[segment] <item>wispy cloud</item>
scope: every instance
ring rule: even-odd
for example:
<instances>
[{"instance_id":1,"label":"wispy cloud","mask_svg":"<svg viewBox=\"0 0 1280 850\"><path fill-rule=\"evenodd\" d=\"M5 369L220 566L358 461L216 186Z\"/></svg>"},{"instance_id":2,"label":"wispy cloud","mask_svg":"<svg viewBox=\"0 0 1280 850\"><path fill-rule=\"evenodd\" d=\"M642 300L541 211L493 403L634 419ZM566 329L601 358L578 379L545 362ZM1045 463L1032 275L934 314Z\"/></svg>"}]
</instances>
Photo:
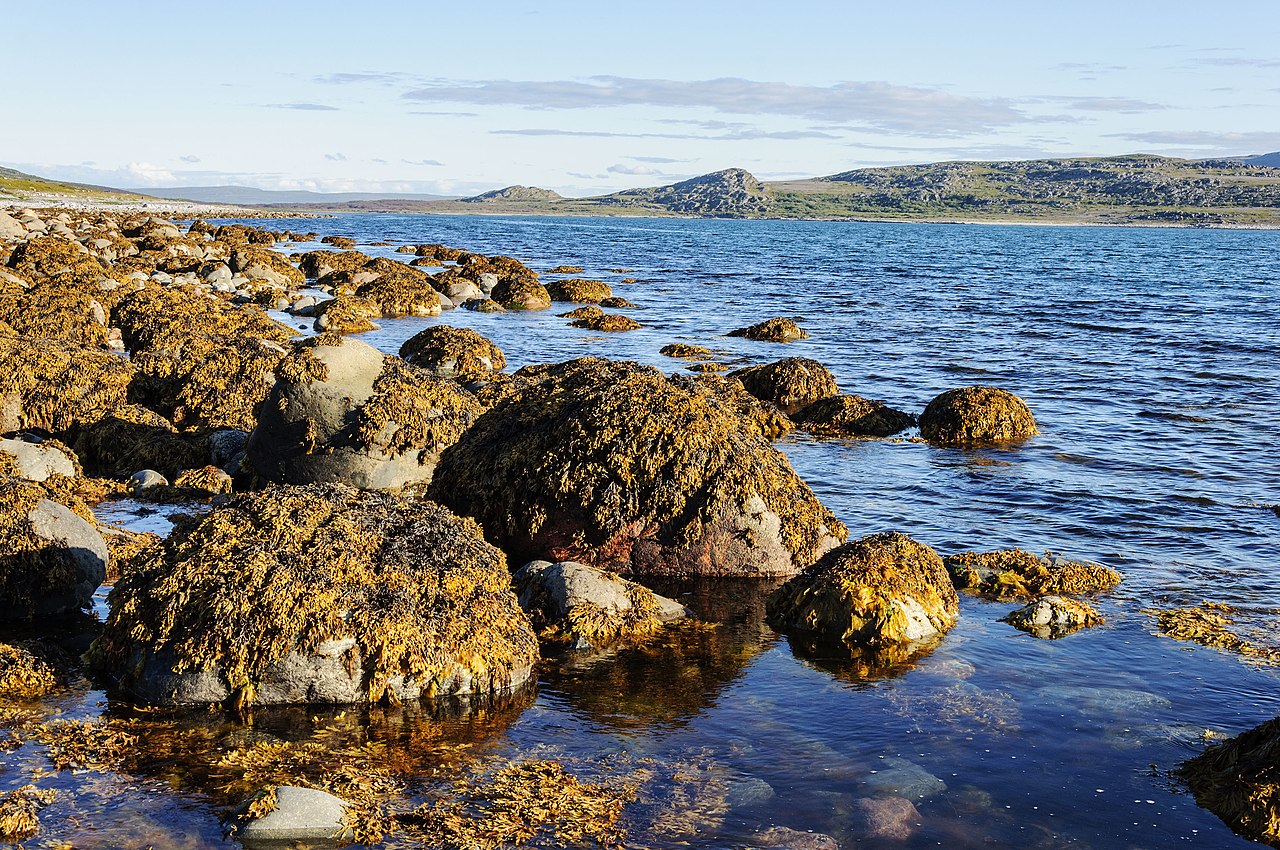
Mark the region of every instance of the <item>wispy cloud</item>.
<instances>
[{"instance_id":1,"label":"wispy cloud","mask_svg":"<svg viewBox=\"0 0 1280 850\"><path fill-rule=\"evenodd\" d=\"M693 160L658 156L629 156L624 158L639 162L658 164L669 164L689 162Z\"/></svg>"},{"instance_id":2,"label":"wispy cloud","mask_svg":"<svg viewBox=\"0 0 1280 850\"><path fill-rule=\"evenodd\" d=\"M1208 56L1195 58L1190 61L1190 65L1237 68L1245 68L1263 70L1280 68L1280 59L1274 58L1265 58L1230 56Z\"/></svg>"},{"instance_id":3,"label":"wispy cloud","mask_svg":"<svg viewBox=\"0 0 1280 850\"><path fill-rule=\"evenodd\" d=\"M294 103L281 103L265 104L266 108L305 111L339 111L337 107L325 104L302 102Z\"/></svg>"},{"instance_id":4,"label":"wispy cloud","mask_svg":"<svg viewBox=\"0 0 1280 850\"><path fill-rule=\"evenodd\" d=\"M1034 120L1005 99L968 97L933 89L896 85L885 82L843 82L827 87L729 78L694 81L598 76L584 81L524 81L494 80L433 82L405 92L403 98L421 102L448 102L487 105L513 105L536 109L585 109L605 107L642 106L701 108L728 114L776 115L855 124L865 128L925 135L948 136L975 133Z\"/></svg>"},{"instance_id":5,"label":"wispy cloud","mask_svg":"<svg viewBox=\"0 0 1280 850\"><path fill-rule=\"evenodd\" d=\"M663 173L658 170L644 165L636 165L616 164L608 167L605 171L611 174L640 175L657 175Z\"/></svg>"},{"instance_id":6,"label":"wispy cloud","mask_svg":"<svg viewBox=\"0 0 1280 850\"><path fill-rule=\"evenodd\" d=\"M324 159L328 161L343 162L348 161L348 158L342 152L336 152L332 153L324 153Z\"/></svg>"},{"instance_id":7,"label":"wispy cloud","mask_svg":"<svg viewBox=\"0 0 1280 850\"><path fill-rule=\"evenodd\" d=\"M754 129L746 129L717 134L671 133L568 130L555 128L492 129L491 134L501 135L585 137L606 138L635 138L714 141L751 141L771 139L785 140L806 139L837 139L842 137L828 132L815 130L769 131Z\"/></svg>"},{"instance_id":8,"label":"wispy cloud","mask_svg":"<svg viewBox=\"0 0 1280 850\"><path fill-rule=\"evenodd\" d=\"M201 160L198 156L192 155L186 155L180 157L180 161L186 163L193 164L201 162ZM90 162L85 164L91 164Z\"/></svg>"},{"instance_id":9,"label":"wispy cloud","mask_svg":"<svg viewBox=\"0 0 1280 850\"><path fill-rule=\"evenodd\" d=\"M1092 112L1113 112L1123 114L1133 114L1170 109L1171 107L1165 104L1124 97L1104 97L1098 96L1088 97L1054 96L1041 98L1041 100L1057 103L1070 110Z\"/></svg>"},{"instance_id":10,"label":"wispy cloud","mask_svg":"<svg viewBox=\"0 0 1280 850\"><path fill-rule=\"evenodd\" d=\"M358 72L354 73L335 73L313 76L313 81L317 83L335 85L368 84L387 84L402 83L408 79L409 75L402 72Z\"/></svg>"},{"instance_id":11,"label":"wispy cloud","mask_svg":"<svg viewBox=\"0 0 1280 850\"><path fill-rule=\"evenodd\" d=\"M402 159L401 162L408 165L419 166L425 166L440 167L444 166L444 163L433 159L426 159L416 160Z\"/></svg>"},{"instance_id":12,"label":"wispy cloud","mask_svg":"<svg viewBox=\"0 0 1280 850\"><path fill-rule=\"evenodd\" d=\"M1119 138L1142 143L1181 148L1185 150L1230 154L1234 155L1255 152L1267 152L1280 150L1280 132L1273 131L1223 132L1193 130L1189 131L1155 131L1119 134L1112 134L1110 138Z\"/></svg>"},{"instance_id":13,"label":"wispy cloud","mask_svg":"<svg viewBox=\"0 0 1280 850\"><path fill-rule=\"evenodd\" d=\"M446 117L477 117L479 113L471 112L447 111L437 111L415 110L408 113L415 115Z\"/></svg>"}]
</instances>

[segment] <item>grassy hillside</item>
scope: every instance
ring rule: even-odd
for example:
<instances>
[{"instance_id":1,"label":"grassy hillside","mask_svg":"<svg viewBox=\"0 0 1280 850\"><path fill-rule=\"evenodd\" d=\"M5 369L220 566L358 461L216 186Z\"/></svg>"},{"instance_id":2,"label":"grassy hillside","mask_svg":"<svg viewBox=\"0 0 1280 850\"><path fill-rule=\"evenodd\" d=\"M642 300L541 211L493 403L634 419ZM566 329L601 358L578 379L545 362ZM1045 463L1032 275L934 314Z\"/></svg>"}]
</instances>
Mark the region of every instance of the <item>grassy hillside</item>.
<instances>
[{"instance_id":1,"label":"grassy hillside","mask_svg":"<svg viewBox=\"0 0 1280 850\"><path fill-rule=\"evenodd\" d=\"M105 187L61 182L35 176L7 168L0 168L0 202L26 202L37 204L60 198L106 202L116 200L123 204L147 199L143 196Z\"/></svg>"}]
</instances>

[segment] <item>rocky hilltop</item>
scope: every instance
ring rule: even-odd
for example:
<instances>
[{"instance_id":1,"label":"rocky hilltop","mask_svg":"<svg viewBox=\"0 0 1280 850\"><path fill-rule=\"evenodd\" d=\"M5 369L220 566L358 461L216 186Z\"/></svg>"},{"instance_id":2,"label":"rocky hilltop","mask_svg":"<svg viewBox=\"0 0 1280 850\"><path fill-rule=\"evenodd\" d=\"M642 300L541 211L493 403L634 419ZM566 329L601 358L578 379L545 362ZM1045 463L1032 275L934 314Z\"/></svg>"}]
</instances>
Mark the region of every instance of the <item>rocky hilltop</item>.
<instances>
[{"instance_id":1,"label":"rocky hilltop","mask_svg":"<svg viewBox=\"0 0 1280 850\"><path fill-rule=\"evenodd\" d=\"M563 196L552 190L520 185L515 185L493 190L461 200L465 203L475 203L508 201L517 202L552 202L564 200Z\"/></svg>"},{"instance_id":2,"label":"rocky hilltop","mask_svg":"<svg viewBox=\"0 0 1280 850\"><path fill-rule=\"evenodd\" d=\"M749 172L740 168L730 168L669 185L648 189L634 189L594 199L603 206L661 208L675 214L722 218L741 218L768 217L771 207L770 197L763 184Z\"/></svg>"}]
</instances>

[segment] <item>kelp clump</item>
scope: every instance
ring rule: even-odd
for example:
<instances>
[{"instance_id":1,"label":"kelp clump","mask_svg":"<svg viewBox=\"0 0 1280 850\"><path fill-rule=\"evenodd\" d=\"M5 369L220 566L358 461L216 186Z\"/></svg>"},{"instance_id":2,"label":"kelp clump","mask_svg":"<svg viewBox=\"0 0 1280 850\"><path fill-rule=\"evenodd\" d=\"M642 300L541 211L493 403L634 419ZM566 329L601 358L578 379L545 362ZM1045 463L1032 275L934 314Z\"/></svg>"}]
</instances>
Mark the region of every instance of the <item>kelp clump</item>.
<instances>
[{"instance_id":1,"label":"kelp clump","mask_svg":"<svg viewBox=\"0 0 1280 850\"><path fill-rule=\"evenodd\" d=\"M1156 612L1156 622L1160 631L1177 640L1189 641L1241 655L1248 658L1266 662L1280 663L1280 646L1275 645L1274 630L1267 630L1264 634L1273 641L1269 644L1263 640L1253 640L1239 633L1236 627L1236 617L1240 612L1234 606L1218 602L1205 602L1200 606L1179 608Z\"/></svg>"},{"instance_id":2,"label":"kelp clump","mask_svg":"<svg viewBox=\"0 0 1280 850\"><path fill-rule=\"evenodd\" d=\"M794 416L795 421L802 430L817 436L845 438L889 437L906 429L917 423L914 416L891 408L882 402L868 399L855 395L836 395L818 401L806 407Z\"/></svg>"},{"instance_id":3,"label":"kelp clump","mask_svg":"<svg viewBox=\"0 0 1280 850\"><path fill-rule=\"evenodd\" d=\"M147 701L260 703L393 701L465 693L495 693L524 682L537 658L536 638L510 587L504 555L484 541L478 526L423 498L359 490L339 485L277 486L235 497L197 520L179 525L164 543L131 560L110 596L111 614L91 656L118 677L120 685Z\"/></svg>"},{"instance_id":4,"label":"kelp clump","mask_svg":"<svg viewBox=\"0 0 1280 850\"><path fill-rule=\"evenodd\" d=\"M595 304L612 297L612 290L610 286L602 281L596 280L574 279L568 279L553 282L547 285L546 289L552 301L591 304Z\"/></svg>"},{"instance_id":5,"label":"kelp clump","mask_svg":"<svg viewBox=\"0 0 1280 850\"><path fill-rule=\"evenodd\" d=\"M761 401L746 390L738 380L713 374L703 374L696 377L676 374L669 378L673 384L683 389L710 395L739 414L748 430L757 432L767 440L774 441L791 432L795 427L790 418L773 405Z\"/></svg>"},{"instance_id":6,"label":"kelp clump","mask_svg":"<svg viewBox=\"0 0 1280 850\"><path fill-rule=\"evenodd\" d=\"M19 843L40 834L39 812L52 803L57 798L57 792L51 789L39 789L35 786L29 784L0 796L0 841Z\"/></svg>"},{"instance_id":7,"label":"kelp clump","mask_svg":"<svg viewBox=\"0 0 1280 850\"><path fill-rule=\"evenodd\" d=\"M1003 445L1028 439L1039 433L1034 417L1025 402L1013 393L999 388L984 386L971 386L946 391L928 403L920 418L921 435L930 442L941 445L967 447Z\"/></svg>"},{"instance_id":8,"label":"kelp clump","mask_svg":"<svg viewBox=\"0 0 1280 850\"><path fill-rule=\"evenodd\" d=\"M932 549L897 531L871 535L831 550L823 558L777 590L767 602L767 621L778 630L810 635L828 643L857 648L912 643L940 635L954 625L959 613L959 601L942 561Z\"/></svg>"},{"instance_id":9,"label":"kelp clump","mask_svg":"<svg viewBox=\"0 0 1280 850\"><path fill-rule=\"evenodd\" d=\"M443 377L454 377L462 379L484 379L506 367L506 361L502 351L492 342L474 330L437 325L419 332L404 343L399 350L399 355L408 362Z\"/></svg>"},{"instance_id":10,"label":"kelp clump","mask_svg":"<svg viewBox=\"0 0 1280 850\"><path fill-rule=\"evenodd\" d=\"M1239 834L1274 847L1280 847L1280 717L1266 722L1228 741L1210 746L1200 755L1185 762L1177 771L1193 792L1199 805L1215 814Z\"/></svg>"},{"instance_id":11,"label":"kelp clump","mask_svg":"<svg viewBox=\"0 0 1280 850\"><path fill-rule=\"evenodd\" d=\"M0 433L27 430L46 431L71 442L82 428L99 421L108 410L126 403L127 393L136 371L130 361L108 351L85 349L53 342L0 336Z\"/></svg>"},{"instance_id":12,"label":"kelp clump","mask_svg":"<svg viewBox=\"0 0 1280 850\"><path fill-rule=\"evenodd\" d=\"M1029 599L1049 595L1085 595L1107 590L1119 584L1122 578L1118 572L1097 564L1076 562L1052 555L1038 556L1019 548L981 553L966 552L944 557L944 563L956 588L988 598L1001 601Z\"/></svg>"},{"instance_id":13,"label":"kelp clump","mask_svg":"<svg viewBox=\"0 0 1280 850\"><path fill-rule=\"evenodd\" d=\"M775 317L756 324L729 332L728 337L742 337L759 341L786 342L809 338L808 333L798 326L793 320L782 317Z\"/></svg>"},{"instance_id":14,"label":"kelp clump","mask_svg":"<svg viewBox=\"0 0 1280 850\"><path fill-rule=\"evenodd\" d=\"M837 395L839 391L834 376L818 361L806 358L786 358L773 363L741 369L731 373L729 377L739 380L748 392L760 399L776 405L786 413L793 414L821 399Z\"/></svg>"},{"instance_id":15,"label":"kelp clump","mask_svg":"<svg viewBox=\"0 0 1280 850\"><path fill-rule=\"evenodd\" d=\"M490 540L519 560L575 561L626 574L788 575L813 562L848 533L777 452L728 404L715 395L679 387L655 369L633 363L584 358L566 363L522 369L493 392L493 406L443 454L430 490L436 499L479 520Z\"/></svg>"},{"instance_id":16,"label":"kelp clump","mask_svg":"<svg viewBox=\"0 0 1280 850\"><path fill-rule=\"evenodd\" d=\"M194 434L180 434L172 423L156 412L138 405L120 405L105 412L99 420L81 431L75 443L75 449L87 469L99 474L128 476L141 469L153 469L171 479L182 470L205 465L210 455L206 437Z\"/></svg>"},{"instance_id":17,"label":"kelp clump","mask_svg":"<svg viewBox=\"0 0 1280 850\"><path fill-rule=\"evenodd\" d=\"M570 323L572 327L580 328L600 332L622 332L639 329L644 326L641 323L629 317L616 314L608 314L603 313L577 319Z\"/></svg>"},{"instance_id":18,"label":"kelp clump","mask_svg":"<svg viewBox=\"0 0 1280 850\"><path fill-rule=\"evenodd\" d=\"M41 697L54 690L58 683L57 671L46 660L41 653L33 652L31 647L22 644L12 645L0 642L0 699L29 699Z\"/></svg>"},{"instance_id":19,"label":"kelp clump","mask_svg":"<svg viewBox=\"0 0 1280 850\"><path fill-rule=\"evenodd\" d=\"M0 321L11 328L12 334L30 338L52 340L69 345L93 349L107 348L109 340L105 310L101 302L88 294L58 287L43 286L20 294L0 295Z\"/></svg>"}]
</instances>

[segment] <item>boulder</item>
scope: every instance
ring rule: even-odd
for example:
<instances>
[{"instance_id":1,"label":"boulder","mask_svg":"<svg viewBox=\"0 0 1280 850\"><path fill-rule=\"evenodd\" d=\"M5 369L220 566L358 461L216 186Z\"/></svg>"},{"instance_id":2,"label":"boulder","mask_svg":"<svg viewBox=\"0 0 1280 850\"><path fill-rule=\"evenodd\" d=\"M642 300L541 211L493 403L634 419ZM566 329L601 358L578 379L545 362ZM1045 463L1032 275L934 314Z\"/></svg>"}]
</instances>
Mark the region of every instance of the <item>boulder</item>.
<instances>
[{"instance_id":1,"label":"boulder","mask_svg":"<svg viewBox=\"0 0 1280 850\"><path fill-rule=\"evenodd\" d=\"M176 476L181 470L203 465L209 459L209 445L207 439L197 434L179 434L173 424L152 410L136 405L122 405L105 412L99 420L81 431L75 442L76 453L89 471L94 474L112 476L127 476L140 469L153 469L168 477Z\"/></svg>"},{"instance_id":2,"label":"boulder","mask_svg":"<svg viewBox=\"0 0 1280 850\"><path fill-rule=\"evenodd\" d=\"M333 273L360 269L372 259L368 255L354 251L339 252L320 250L306 252L297 256L299 267L306 277L313 279L323 278Z\"/></svg>"},{"instance_id":3,"label":"boulder","mask_svg":"<svg viewBox=\"0 0 1280 850\"><path fill-rule=\"evenodd\" d=\"M359 490L340 485L278 486L236 496L201 517L178 524L163 545L147 549L129 561L109 598L111 614L89 657L139 701L164 704L203 703L262 704L391 702L459 694L495 694L526 681L537 658L536 638L511 589L503 553L484 542L478 526L421 497Z\"/></svg>"},{"instance_id":4,"label":"boulder","mask_svg":"<svg viewBox=\"0 0 1280 850\"><path fill-rule=\"evenodd\" d=\"M357 242L354 238L332 235L323 237L320 241L323 244L330 244L339 249L348 250L354 248Z\"/></svg>"},{"instance_id":5,"label":"boulder","mask_svg":"<svg viewBox=\"0 0 1280 850\"><path fill-rule=\"evenodd\" d=\"M519 560L576 561L623 574L790 575L811 563L848 533L777 452L733 407L714 394L678 386L655 369L633 363L585 358L551 366L527 367L493 389L491 408L443 455L430 491L436 499L480 521L491 541Z\"/></svg>"},{"instance_id":6,"label":"boulder","mask_svg":"<svg viewBox=\"0 0 1280 850\"><path fill-rule=\"evenodd\" d=\"M754 835L753 848L775 848L779 850L840 850L840 844L832 837L822 833L806 832L782 826L772 826Z\"/></svg>"},{"instance_id":7,"label":"boulder","mask_svg":"<svg viewBox=\"0 0 1280 850\"><path fill-rule=\"evenodd\" d=\"M769 624L781 631L799 633L823 643L858 648L913 643L937 637L953 626L959 614L959 601L942 561L932 549L897 531L871 535L831 550L823 558L777 590L769 600L767 614Z\"/></svg>"},{"instance_id":8,"label":"boulder","mask_svg":"<svg viewBox=\"0 0 1280 850\"><path fill-rule=\"evenodd\" d=\"M1247 731L1232 739L1209 747L1201 754L1183 763L1177 772L1194 793L1197 803L1217 816L1241 836L1280 848L1280 718L1275 718Z\"/></svg>"},{"instance_id":9,"label":"boulder","mask_svg":"<svg viewBox=\"0 0 1280 850\"><path fill-rule=\"evenodd\" d=\"M730 373L729 377L739 380L747 391L757 398L774 404L788 414L792 414L821 399L836 396L839 392L834 376L818 361L806 358L788 358L772 363L743 369Z\"/></svg>"},{"instance_id":10,"label":"boulder","mask_svg":"<svg viewBox=\"0 0 1280 850\"><path fill-rule=\"evenodd\" d=\"M560 314L562 318L579 319L589 319L601 317L605 315L603 310L599 307L595 305L588 305L571 310L563 314Z\"/></svg>"},{"instance_id":11,"label":"boulder","mask_svg":"<svg viewBox=\"0 0 1280 850\"><path fill-rule=\"evenodd\" d=\"M1088 602L1055 595L1047 595L1006 616L1004 621L1039 638L1051 639L1063 637L1082 628L1093 626L1104 622L1101 616Z\"/></svg>"},{"instance_id":12,"label":"boulder","mask_svg":"<svg viewBox=\"0 0 1280 850\"><path fill-rule=\"evenodd\" d=\"M901 796L888 795L862 798L855 801L852 812L853 830L859 839L871 839L905 841L915 833L922 820L920 813L911 801Z\"/></svg>"},{"instance_id":13,"label":"boulder","mask_svg":"<svg viewBox=\"0 0 1280 850\"><path fill-rule=\"evenodd\" d=\"M514 573L514 583L521 607L529 616L540 638L545 641L570 643L578 647L602 647L619 640L637 640L650 636L664 624L684 617L688 612L679 602L657 595L645 587L591 566L574 562L532 561Z\"/></svg>"},{"instance_id":14,"label":"boulder","mask_svg":"<svg viewBox=\"0 0 1280 850\"><path fill-rule=\"evenodd\" d=\"M595 304L612 297L612 290L605 282L596 280L572 279L567 279L550 283L545 287L552 301Z\"/></svg>"},{"instance_id":15,"label":"boulder","mask_svg":"<svg viewBox=\"0 0 1280 850\"><path fill-rule=\"evenodd\" d=\"M577 319L570 323L572 327L581 328L599 332L621 332L633 330L643 327L641 323L626 316L604 313Z\"/></svg>"},{"instance_id":16,"label":"boulder","mask_svg":"<svg viewBox=\"0 0 1280 850\"><path fill-rule=\"evenodd\" d=\"M1051 554L1040 556L1018 549L981 553L965 552L945 557L944 563L956 588L996 600L1023 600L1048 595L1075 595L1095 593L1112 588L1123 579L1118 572L1097 564L1076 562Z\"/></svg>"},{"instance_id":17,"label":"boulder","mask_svg":"<svg viewBox=\"0 0 1280 850\"><path fill-rule=\"evenodd\" d=\"M141 469L130 475L127 484L128 492L135 494L144 494L150 490L168 487L170 482L163 474L151 469Z\"/></svg>"},{"instance_id":18,"label":"boulder","mask_svg":"<svg viewBox=\"0 0 1280 850\"><path fill-rule=\"evenodd\" d=\"M758 433L769 441L774 441L794 430L794 425L790 419L773 405L763 402L746 391L739 381L714 374L705 374L694 376L675 374L668 379L678 387L702 394L710 394L740 416L746 430Z\"/></svg>"},{"instance_id":19,"label":"boulder","mask_svg":"<svg viewBox=\"0 0 1280 850\"><path fill-rule=\"evenodd\" d=\"M78 459L71 450L56 441L20 437L16 438L0 438L0 474L12 475L32 482L43 482L53 475L59 475L74 479L80 472Z\"/></svg>"},{"instance_id":20,"label":"boulder","mask_svg":"<svg viewBox=\"0 0 1280 850\"><path fill-rule=\"evenodd\" d=\"M334 334L324 334L298 344L276 369L276 381L246 448L246 464L265 481L297 484L333 482L368 488L394 488L431 478L441 451L461 435L480 413L480 405L459 385L382 353L366 343Z\"/></svg>"},{"instance_id":21,"label":"boulder","mask_svg":"<svg viewBox=\"0 0 1280 850\"><path fill-rule=\"evenodd\" d=\"M284 289L299 288L305 285L305 275L281 255L269 250L245 247L234 250L229 257L229 267L232 272L254 281L264 281Z\"/></svg>"},{"instance_id":22,"label":"boulder","mask_svg":"<svg viewBox=\"0 0 1280 850\"><path fill-rule=\"evenodd\" d=\"M742 328L729 332L728 336L735 337L743 337L755 340L777 342L788 342L801 339L806 339L810 336L792 320L781 317L775 317L748 327Z\"/></svg>"},{"instance_id":23,"label":"boulder","mask_svg":"<svg viewBox=\"0 0 1280 850\"><path fill-rule=\"evenodd\" d=\"M484 379L505 368L506 362L502 351L492 342L473 330L442 325L437 325L419 332L404 343L399 350L399 355L411 364L425 369L441 377L471 379Z\"/></svg>"},{"instance_id":24,"label":"boulder","mask_svg":"<svg viewBox=\"0 0 1280 850\"><path fill-rule=\"evenodd\" d=\"M661 349L659 353L664 356L676 358L698 358L709 357L713 354L709 349L699 346L681 343L673 343L665 346Z\"/></svg>"},{"instance_id":25,"label":"boulder","mask_svg":"<svg viewBox=\"0 0 1280 850\"><path fill-rule=\"evenodd\" d=\"M323 790L294 786L279 786L274 789L275 806L273 810L246 823L239 831L239 837L248 843L260 842L287 843L311 840L334 840L342 836L346 829L344 822L348 804L340 798Z\"/></svg>"},{"instance_id":26,"label":"boulder","mask_svg":"<svg viewBox=\"0 0 1280 850\"><path fill-rule=\"evenodd\" d=\"M794 415L798 428L816 436L847 438L887 437L905 430L917 422L914 416L891 408L879 401L869 400L856 395L836 395L816 401Z\"/></svg>"},{"instance_id":27,"label":"boulder","mask_svg":"<svg viewBox=\"0 0 1280 850\"><path fill-rule=\"evenodd\" d=\"M1034 417L1024 401L1013 393L993 387L971 386L946 391L929 403L920 417L921 435L928 441L939 445L969 447L1004 445L1029 439L1039 433Z\"/></svg>"},{"instance_id":28,"label":"boulder","mask_svg":"<svg viewBox=\"0 0 1280 850\"><path fill-rule=\"evenodd\" d=\"M0 336L0 433L28 430L44 431L71 441L81 429L101 419L107 411L125 403L128 389L136 370L128 360L108 351L86 349L53 342Z\"/></svg>"},{"instance_id":29,"label":"boulder","mask_svg":"<svg viewBox=\"0 0 1280 850\"><path fill-rule=\"evenodd\" d=\"M328 331L341 334L356 334L378 329L372 319L380 318L382 314L379 305L367 298L341 295L320 304L313 309L315 317L315 330L322 332Z\"/></svg>"},{"instance_id":30,"label":"boulder","mask_svg":"<svg viewBox=\"0 0 1280 850\"><path fill-rule=\"evenodd\" d=\"M490 294L491 299L506 309L521 310L538 310L550 307L551 299L547 289L535 279L520 277L500 279Z\"/></svg>"},{"instance_id":31,"label":"boulder","mask_svg":"<svg viewBox=\"0 0 1280 850\"><path fill-rule=\"evenodd\" d=\"M16 335L36 339L51 340L70 345L94 349L107 348L109 335L106 323L106 313L101 301L84 292L57 286L43 285L19 294L0 294L0 321L9 326Z\"/></svg>"},{"instance_id":32,"label":"boulder","mask_svg":"<svg viewBox=\"0 0 1280 850\"><path fill-rule=\"evenodd\" d=\"M439 315L442 309L440 298L429 275L405 264L384 258L378 258L367 263L361 271L377 274L374 279L357 287L354 294L378 306L382 316L386 317Z\"/></svg>"},{"instance_id":33,"label":"boulder","mask_svg":"<svg viewBox=\"0 0 1280 850\"><path fill-rule=\"evenodd\" d=\"M105 578L109 554L106 544L93 525L67 507L49 499L42 485L13 478L0 478L0 621L27 620L73 613L89 606L94 593Z\"/></svg>"}]
</instances>

